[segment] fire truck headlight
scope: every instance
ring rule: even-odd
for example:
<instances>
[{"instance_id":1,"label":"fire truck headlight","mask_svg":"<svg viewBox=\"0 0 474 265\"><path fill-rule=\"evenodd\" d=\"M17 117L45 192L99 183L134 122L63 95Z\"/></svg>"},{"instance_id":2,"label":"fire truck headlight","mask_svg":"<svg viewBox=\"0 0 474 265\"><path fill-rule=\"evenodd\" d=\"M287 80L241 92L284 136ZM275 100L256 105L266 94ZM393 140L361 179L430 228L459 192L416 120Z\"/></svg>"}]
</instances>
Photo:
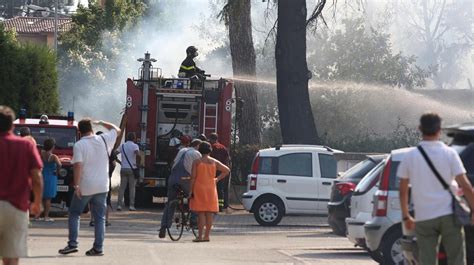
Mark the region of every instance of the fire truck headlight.
<instances>
[{"instance_id":1,"label":"fire truck headlight","mask_svg":"<svg viewBox=\"0 0 474 265\"><path fill-rule=\"evenodd\" d=\"M66 177L68 173L67 169L63 168L61 168L58 173L59 173L59 176L64 177Z\"/></svg>"}]
</instances>

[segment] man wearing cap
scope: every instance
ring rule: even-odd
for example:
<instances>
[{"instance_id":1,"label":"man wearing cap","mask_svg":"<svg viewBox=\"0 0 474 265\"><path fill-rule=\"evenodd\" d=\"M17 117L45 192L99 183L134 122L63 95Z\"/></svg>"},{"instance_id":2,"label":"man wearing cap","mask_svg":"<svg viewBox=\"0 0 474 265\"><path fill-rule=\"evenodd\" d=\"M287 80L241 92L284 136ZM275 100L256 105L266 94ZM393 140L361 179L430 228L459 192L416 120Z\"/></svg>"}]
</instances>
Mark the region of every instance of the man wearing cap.
<instances>
[{"instance_id":1,"label":"man wearing cap","mask_svg":"<svg viewBox=\"0 0 474 265\"><path fill-rule=\"evenodd\" d=\"M201 134L198 136L198 140L199 139L202 141L208 141L207 137L203 134Z\"/></svg>"},{"instance_id":2,"label":"man wearing cap","mask_svg":"<svg viewBox=\"0 0 474 265\"><path fill-rule=\"evenodd\" d=\"M159 237L164 238L166 234L166 228L170 227L172 222L172 218L174 214L175 207L170 207L169 203L177 198L176 193L175 185L180 185L183 190L187 193L189 193L190 187L190 177L192 170L192 165L195 160L201 158L201 155L198 150L202 140L194 139L191 143L189 148L185 148L181 149L175 159L168 181L167 195L168 199L164 209L163 214L161 221L161 226L159 232Z\"/></svg>"}]
</instances>

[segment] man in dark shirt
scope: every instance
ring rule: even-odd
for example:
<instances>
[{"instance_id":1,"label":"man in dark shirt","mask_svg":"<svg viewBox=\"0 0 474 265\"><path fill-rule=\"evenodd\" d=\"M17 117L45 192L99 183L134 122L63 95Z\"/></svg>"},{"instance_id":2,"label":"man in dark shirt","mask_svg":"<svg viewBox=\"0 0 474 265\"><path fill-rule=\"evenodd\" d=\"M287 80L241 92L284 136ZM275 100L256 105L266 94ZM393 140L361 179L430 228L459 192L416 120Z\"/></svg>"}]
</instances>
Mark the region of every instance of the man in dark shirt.
<instances>
[{"instance_id":1,"label":"man in dark shirt","mask_svg":"<svg viewBox=\"0 0 474 265\"><path fill-rule=\"evenodd\" d=\"M193 46L189 46L186 50L187 56L182 63L179 70L178 76L180 77L189 78L197 80L203 80L204 76L204 71L197 67L194 61L194 58L198 56L197 48Z\"/></svg>"},{"instance_id":2,"label":"man in dark shirt","mask_svg":"<svg viewBox=\"0 0 474 265\"><path fill-rule=\"evenodd\" d=\"M15 119L15 114L9 107L0 105L0 167L2 172L0 175L0 257L3 257L3 264L19 264L19 257L27 257L28 211L28 207L33 215L39 217L43 185L41 170L43 166L39 153L35 145L30 140L13 135L13 122ZM31 189L33 189L34 201L29 207L29 201Z\"/></svg>"},{"instance_id":3,"label":"man in dark shirt","mask_svg":"<svg viewBox=\"0 0 474 265\"><path fill-rule=\"evenodd\" d=\"M218 142L218 137L217 133L213 133L209 135L209 140L211 144L212 148L211 156L225 165L229 167L230 158L228 150L225 146ZM217 183L217 187L219 202L219 211L221 212L227 209L229 205L228 200L229 176L228 176L223 179Z\"/></svg>"}]
</instances>

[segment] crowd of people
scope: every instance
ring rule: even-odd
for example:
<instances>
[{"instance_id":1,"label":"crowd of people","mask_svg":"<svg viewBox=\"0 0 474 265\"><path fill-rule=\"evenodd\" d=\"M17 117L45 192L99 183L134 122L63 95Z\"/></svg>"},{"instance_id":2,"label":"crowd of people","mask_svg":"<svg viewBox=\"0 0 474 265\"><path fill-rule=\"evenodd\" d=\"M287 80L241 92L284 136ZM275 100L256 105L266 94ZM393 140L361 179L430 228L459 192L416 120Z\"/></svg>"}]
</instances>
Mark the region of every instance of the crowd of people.
<instances>
[{"instance_id":1,"label":"crowd of people","mask_svg":"<svg viewBox=\"0 0 474 265\"><path fill-rule=\"evenodd\" d=\"M465 264L464 237L461 225L455 221L453 209L453 195L446 186L460 186L471 208L474 204L474 192L466 176L466 171L457 153L440 141L441 129L441 119L436 113L427 113L420 118L420 129L423 140L401 162L397 174L400 179L400 200L404 224L407 229L414 229L417 237L421 264L435 264L437 249L441 240L444 244L450 264ZM14 111L7 106L0 106L0 183L0 255L5 265L19 264L19 258L27 256L27 242L29 214L37 220L53 222L49 215L52 199L56 196L58 179L56 173L62 164L59 158L54 154L55 140L50 137L43 142L42 150L38 151L35 141L28 129L21 129L20 137L13 134ZM68 223L68 242L58 253L65 255L78 252L78 234L81 215L86 207L90 208L95 237L93 245L85 254L89 256L100 256L104 254L103 250L105 227L108 223L108 212L111 207L111 178L117 159L113 149L122 130L115 125L104 121L93 121L87 118L79 121L78 128L81 138L73 146L73 182L74 194L69 208ZM194 215L191 219L192 225L197 225L198 235L192 242L209 242L214 214L229 207L227 195L230 156L225 147L218 142L218 135L214 133L208 137L201 135L195 139L185 138L173 142L178 151L171 164L171 173L168 180L168 203L176 198L177 185L188 195L190 209ZM121 178L117 210L122 210L125 186L130 186L130 211L134 211L134 187L141 178L139 171L141 160L135 134L128 133L125 141L117 150L121 155ZM159 233L159 238L164 238L172 220L175 204L167 203L163 212ZM409 184L411 191L416 217L409 210ZM107 131L94 133L93 125L104 127ZM33 202L29 201L32 192ZM474 215L470 215L474 223Z\"/></svg>"},{"instance_id":2,"label":"crowd of people","mask_svg":"<svg viewBox=\"0 0 474 265\"><path fill-rule=\"evenodd\" d=\"M49 138L42 143L42 148L39 152L35 141L28 129L21 129L20 137L13 134L15 115L14 111L6 106L0 106L0 164L3 171L0 178L0 253L5 265L19 264L19 258L27 256L27 241L29 214L37 221L55 222L50 217L51 200L56 197L58 180L57 173L62 165L58 156L54 154L55 139ZM102 256L105 233L105 226L109 225L108 213L111 208L111 177L117 161L122 165L120 173L121 177L117 210L122 210L125 187L129 185L130 211L135 211L134 198L135 186L141 177L139 171L141 160L135 134L128 132L125 142L114 152L114 146L121 131L116 125L103 121L93 121L89 119L83 119L77 123L81 139L75 143L73 149L73 184L74 192L68 212L68 240L66 246L57 252L64 255L78 252L78 236L80 217L87 205L91 213L90 225L94 227L94 244L85 254L89 256ZM209 136L209 143L204 135L190 141L179 141L177 147L178 151L171 165L171 173L168 183L168 202L176 197L175 184L185 190L190 200L190 209L196 215L193 219L199 230L198 236L193 242L209 242L212 224L213 214L223 210L229 205L225 190L228 182L230 156L226 148L218 142L218 135L214 133ZM159 237L163 239L166 228L170 226L174 210L170 205L166 204L161 222ZM94 133L92 125L101 126L108 131ZM117 160L117 153L121 154L121 160ZM31 191L33 200L30 202Z\"/></svg>"}]
</instances>

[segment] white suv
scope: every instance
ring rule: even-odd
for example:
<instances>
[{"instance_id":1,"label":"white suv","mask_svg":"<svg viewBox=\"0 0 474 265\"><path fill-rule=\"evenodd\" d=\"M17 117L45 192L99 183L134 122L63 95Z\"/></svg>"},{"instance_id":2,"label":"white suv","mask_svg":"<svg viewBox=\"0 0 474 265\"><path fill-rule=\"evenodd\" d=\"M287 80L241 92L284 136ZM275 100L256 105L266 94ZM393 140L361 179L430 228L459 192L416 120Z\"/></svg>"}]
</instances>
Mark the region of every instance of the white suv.
<instances>
[{"instance_id":1,"label":"white suv","mask_svg":"<svg viewBox=\"0 0 474 265\"><path fill-rule=\"evenodd\" d=\"M285 214L327 214L327 204L330 198L331 187L337 175L337 162L333 154L342 152L328 147L312 145L285 145L272 148L260 150L256 155L253 162L251 172L248 178L247 192L242 195L242 199L245 209L253 213L256 220L260 225L267 226L277 225Z\"/></svg>"}]
</instances>

